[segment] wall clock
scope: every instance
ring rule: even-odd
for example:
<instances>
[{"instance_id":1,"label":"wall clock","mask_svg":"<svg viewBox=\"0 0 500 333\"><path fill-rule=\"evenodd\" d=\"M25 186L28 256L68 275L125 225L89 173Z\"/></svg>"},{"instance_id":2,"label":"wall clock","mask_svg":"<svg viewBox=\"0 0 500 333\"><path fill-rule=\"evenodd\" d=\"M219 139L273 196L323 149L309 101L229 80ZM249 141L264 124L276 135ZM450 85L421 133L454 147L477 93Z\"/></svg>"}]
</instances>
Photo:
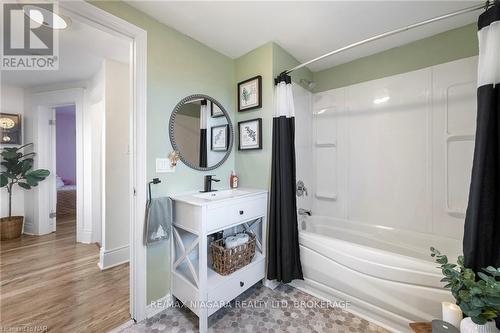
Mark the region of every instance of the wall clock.
<instances>
[{"instance_id":1,"label":"wall clock","mask_svg":"<svg viewBox=\"0 0 500 333\"><path fill-rule=\"evenodd\" d=\"M0 113L0 144L21 144L21 118L19 114Z\"/></svg>"}]
</instances>

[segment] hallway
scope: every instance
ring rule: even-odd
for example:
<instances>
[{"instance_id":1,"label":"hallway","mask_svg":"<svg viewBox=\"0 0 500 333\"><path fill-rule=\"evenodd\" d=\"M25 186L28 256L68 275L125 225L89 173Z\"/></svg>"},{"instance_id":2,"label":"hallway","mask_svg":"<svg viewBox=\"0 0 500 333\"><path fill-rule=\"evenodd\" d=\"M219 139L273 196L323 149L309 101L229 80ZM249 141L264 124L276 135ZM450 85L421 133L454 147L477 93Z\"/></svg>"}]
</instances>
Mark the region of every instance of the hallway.
<instances>
[{"instance_id":1,"label":"hallway","mask_svg":"<svg viewBox=\"0 0 500 333\"><path fill-rule=\"evenodd\" d=\"M0 294L1 309L0 318L3 327L46 326L49 332L105 332L124 323L130 319L129 310L129 265L125 264L101 272L97 265L99 258L99 248L94 244L84 244L76 243L76 221L74 216L67 216L57 221L57 232L43 236L34 236L24 235L19 239L0 242L1 249L0 272L1 281Z\"/></svg>"}]
</instances>

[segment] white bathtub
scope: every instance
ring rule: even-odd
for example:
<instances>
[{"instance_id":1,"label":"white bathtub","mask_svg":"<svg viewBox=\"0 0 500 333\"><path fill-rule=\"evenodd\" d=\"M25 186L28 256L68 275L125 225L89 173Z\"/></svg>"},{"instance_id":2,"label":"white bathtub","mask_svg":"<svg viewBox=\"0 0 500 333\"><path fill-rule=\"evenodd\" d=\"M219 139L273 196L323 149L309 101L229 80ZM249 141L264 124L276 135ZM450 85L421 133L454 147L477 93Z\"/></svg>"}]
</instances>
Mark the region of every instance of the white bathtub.
<instances>
[{"instance_id":1,"label":"white bathtub","mask_svg":"<svg viewBox=\"0 0 500 333\"><path fill-rule=\"evenodd\" d=\"M428 321L441 317L441 302L445 300L452 301L451 294L442 288L440 271L430 257L429 247L434 246L453 257L460 252L460 243L456 240L388 228L354 223L330 218L314 216L298 219L301 227L300 236L301 258L305 281L295 281L293 285L305 291L330 300L346 300L351 302L350 311L397 332L408 332L408 323L414 321Z\"/></svg>"}]
</instances>

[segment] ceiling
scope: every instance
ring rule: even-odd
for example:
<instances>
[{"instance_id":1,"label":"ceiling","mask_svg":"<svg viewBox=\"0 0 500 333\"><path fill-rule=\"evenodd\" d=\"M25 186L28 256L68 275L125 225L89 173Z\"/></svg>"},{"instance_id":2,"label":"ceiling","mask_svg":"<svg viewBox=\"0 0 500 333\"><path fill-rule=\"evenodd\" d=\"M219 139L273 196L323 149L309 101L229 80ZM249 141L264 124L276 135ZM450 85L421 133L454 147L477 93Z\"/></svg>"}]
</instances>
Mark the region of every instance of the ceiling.
<instances>
[{"instance_id":1,"label":"ceiling","mask_svg":"<svg viewBox=\"0 0 500 333\"><path fill-rule=\"evenodd\" d=\"M93 76L99 69L104 59L109 59L119 61L125 63L129 63L129 41L99 30L89 25L77 21L73 19L69 28L59 31L59 69L52 71L2 71L2 84L6 84L19 87L28 88L51 84L75 81L87 80Z\"/></svg>"},{"instance_id":2,"label":"ceiling","mask_svg":"<svg viewBox=\"0 0 500 333\"><path fill-rule=\"evenodd\" d=\"M378 34L482 2L474 1L319 1L298 2L288 1L266 2L249 2L204 1L200 2L178 1L128 1L129 4L162 22L231 58L236 58L270 41L274 41L286 50L298 60L303 62L333 50ZM442 21L367 44L310 65L310 70L317 71L398 46L448 30L462 26L476 21L480 11Z\"/></svg>"}]
</instances>

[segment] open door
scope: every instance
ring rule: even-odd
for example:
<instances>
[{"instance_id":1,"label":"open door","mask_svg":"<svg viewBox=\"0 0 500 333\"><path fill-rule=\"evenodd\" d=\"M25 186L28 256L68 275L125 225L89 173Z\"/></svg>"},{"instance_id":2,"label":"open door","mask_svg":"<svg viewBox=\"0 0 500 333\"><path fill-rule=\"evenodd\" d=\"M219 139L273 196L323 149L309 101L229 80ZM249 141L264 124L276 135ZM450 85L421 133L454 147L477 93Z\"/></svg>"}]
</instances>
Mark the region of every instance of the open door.
<instances>
[{"instance_id":1,"label":"open door","mask_svg":"<svg viewBox=\"0 0 500 333\"><path fill-rule=\"evenodd\" d=\"M54 147L55 147L54 109L44 105L33 105L33 116L28 121L33 125L26 129L27 142L34 142L33 150L36 154L34 165L34 169L47 169L51 172L44 182L40 182L38 186L26 194L27 207L31 207L26 212L26 219L24 228L24 232L28 234L41 235L47 234L53 232L55 228L56 196L55 155Z\"/></svg>"}]
</instances>

